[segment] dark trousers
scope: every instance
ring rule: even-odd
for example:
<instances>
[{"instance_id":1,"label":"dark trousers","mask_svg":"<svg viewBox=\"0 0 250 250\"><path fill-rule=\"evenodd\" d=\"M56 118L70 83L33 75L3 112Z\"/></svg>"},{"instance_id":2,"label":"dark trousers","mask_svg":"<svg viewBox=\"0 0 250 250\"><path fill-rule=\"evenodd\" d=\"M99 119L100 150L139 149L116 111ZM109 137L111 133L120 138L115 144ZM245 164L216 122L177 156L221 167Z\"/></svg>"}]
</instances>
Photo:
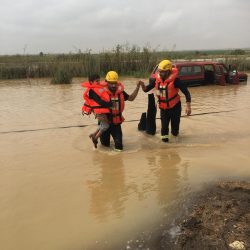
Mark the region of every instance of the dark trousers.
<instances>
[{"instance_id":1,"label":"dark trousers","mask_svg":"<svg viewBox=\"0 0 250 250\"><path fill-rule=\"evenodd\" d=\"M154 94L148 94L148 106L146 120L146 131L148 134L155 135L156 131L156 115L157 111L156 107Z\"/></svg>"},{"instance_id":2,"label":"dark trousers","mask_svg":"<svg viewBox=\"0 0 250 250\"><path fill-rule=\"evenodd\" d=\"M141 131L146 131L146 133L153 135L155 135L156 131L156 115L157 111L155 103L155 99L154 94L148 94L148 103L147 114L146 112L142 113L139 124L138 125L138 130Z\"/></svg>"},{"instance_id":3,"label":"dark trousers","mask_svg":"<svg viewBox=\"0 0 250 250\"><path fill-rule=\"evenodd\" d=\"M169 133L169 124L171 121L171 131L172 135L177 136L179 133L179 129L181 113L182 108L181 107L181 102L180 102L173 107L173 108L165 110L161 109L160 108L161 124L161 135L164 136L168 135Z\"/></svg>"},{"instance_id":4,"label":"dark trousers","mask_svg":"<svg viewBox=\"0 0 250 250\"><path fill-rule=\"evenodd\" d=\"M112 124L110 124L110 127L102 134L100 138L101 144L107 147L111 146L110 145L110 135L111 135L113 139L115 144L115 148L121 150L123 149L122 137L122 133L121 124L116 125Z\"/></svg>"}]
</instances>

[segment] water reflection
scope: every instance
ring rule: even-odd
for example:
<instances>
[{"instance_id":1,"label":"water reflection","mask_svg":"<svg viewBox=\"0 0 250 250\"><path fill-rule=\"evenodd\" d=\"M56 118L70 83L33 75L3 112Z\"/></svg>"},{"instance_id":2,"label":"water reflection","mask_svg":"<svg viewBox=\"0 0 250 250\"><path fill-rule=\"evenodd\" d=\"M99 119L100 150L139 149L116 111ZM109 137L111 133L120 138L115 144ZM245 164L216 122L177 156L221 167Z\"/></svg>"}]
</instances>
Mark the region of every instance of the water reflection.
<instances>
[{"instance_id":1,"label":"water reflection","mask_svg":"<svg viewBox=\"0 0 250 250\"><path fill-rule=\"evenodd\" d=\"M94 154L93 159L94 165L99 168L99 175L95 180L87 182L91 197L90 209L90 213L100 222L106 221L112 214L119 218L123 217L125 208L125 202L128 198L131 191L136 194L138 201L142 201L148 198L148 193L155 192L157 197L157 203L162 207L177 197L178 193L179 182L182 177L180 172L181 162L181 158L176 151L162 150L152 154L148 154L146 157L146 162L145 166L149 166L148 176L145 176L143 183L135 183L134 180L127 183L125 183L125 175L126 175L123 162L123 157L121 154L115 155L111 157L104 154Z\"/></svg>"},{"instance_id":2,"label":"water reflection","mask_svg":"<svg viewBox=\"0 0 250 250\"><path fill-rule=\"evenodd\" d=\"M158 160L158 166L157 170L155 174L157 178L157 192L158 202L160 206L166 205L170 202L168 201L175 199L178 194L178 188L180 179L179 170L181 159L179 155L176 151L173 151L165 150L165 153L160 152L157 154Z\"/></svg>"},{"instance_id":3,"label":"water reflection","mask_svg":"<svg viewBox=\"0 0 250 250\"><path fill-rule=\"evenodd\" d=\"M143 169L145 176L137 176L125 183L125 176L131 173L125 173L122 154L113 155L112 157L102 153L93 154L93 161L95 168L99 168L97 177L93 181L88 180L87 184L90 194L90 207L89 212L96 218L98 222L107 222L113 215L117 218L122 218L127 208L125 203L133 192L137 198L137 202L141 202L148 199L150 193L155 193L156 197L156 201L160 208L165 208L171 201L176 199L179 195L180 185L183 180L187 181L187 168L188 166L186 162L183 163L181 158L177 151L165 149L161 149L145 156L145 162L140 161L147 169ZM143 182L140 182L139 178L143 178Z\"/></svg>"},{"instance_id":4,"label":"water reflection","mask_svg":"<svg viewBox=\"0 0 250 250\"><path fill-rule=\"evenodd\" d=\"M90 212L99 222L103 222L107 220L112 214L119 218L123 216L123 214L125 207L124 202L126 201L128 194L128 187L125 183L125 179L124 166L121 153L113 156L112 157L112 163L109 156L108 158L106 154L100 154L96 153L98 154L93 154L93 159L94 165L100 168L100 177L96 180L87 182L89 190L91 195L90 208Z\"/></svg>"}]
</instances>

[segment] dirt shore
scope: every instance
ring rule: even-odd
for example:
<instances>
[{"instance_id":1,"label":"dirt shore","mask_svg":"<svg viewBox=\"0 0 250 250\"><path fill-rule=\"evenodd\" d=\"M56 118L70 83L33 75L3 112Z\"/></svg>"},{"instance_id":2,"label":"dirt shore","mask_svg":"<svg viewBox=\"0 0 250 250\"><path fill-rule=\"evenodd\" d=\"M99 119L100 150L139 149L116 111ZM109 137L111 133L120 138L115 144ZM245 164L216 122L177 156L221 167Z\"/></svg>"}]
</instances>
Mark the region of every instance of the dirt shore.
<instances>
[{"instance_id":1,"label":"dirt shore","mask_svg":"<svg viewBox=\"0 0 250 250\"><path fill-rule=\"evenodd\" d=\"M220 182L210 187L208 187L195 197L190 204L187 212L180 218L176 220L176 225L173 227L166 224L162 229L150 235L146 234L128 243L124 249L179 249L250 249L250 182L237 182ZM175 228L175 231L173 235L173 228Z\"/></svg>"}]
</instances>

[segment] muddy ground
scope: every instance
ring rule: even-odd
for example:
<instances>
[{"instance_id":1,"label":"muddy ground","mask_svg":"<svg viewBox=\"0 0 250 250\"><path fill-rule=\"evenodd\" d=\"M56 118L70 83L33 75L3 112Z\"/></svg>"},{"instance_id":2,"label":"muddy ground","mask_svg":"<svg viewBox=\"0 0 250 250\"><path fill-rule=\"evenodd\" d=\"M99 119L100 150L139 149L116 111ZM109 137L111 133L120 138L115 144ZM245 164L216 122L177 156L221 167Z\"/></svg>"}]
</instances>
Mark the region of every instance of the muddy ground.
<instances>
[{"instance_id":1,"label":"muddy ground","mask_svg":"<svg viewBox=\"0 0 250 250\"><path fill-rule=\"evenodd\" d=\"M128 241L126 246L121 249L129 249L133 250L142 249L175 249L244 249L250 249L250 182L237 182L219 182L212 186L208 187L200 193L196 195L192 198L187 211L178 211L182 216L176 220L174 226L167 223L162 226L154 232L142 234L134 240Z\"/></svg>"}]
</instances>

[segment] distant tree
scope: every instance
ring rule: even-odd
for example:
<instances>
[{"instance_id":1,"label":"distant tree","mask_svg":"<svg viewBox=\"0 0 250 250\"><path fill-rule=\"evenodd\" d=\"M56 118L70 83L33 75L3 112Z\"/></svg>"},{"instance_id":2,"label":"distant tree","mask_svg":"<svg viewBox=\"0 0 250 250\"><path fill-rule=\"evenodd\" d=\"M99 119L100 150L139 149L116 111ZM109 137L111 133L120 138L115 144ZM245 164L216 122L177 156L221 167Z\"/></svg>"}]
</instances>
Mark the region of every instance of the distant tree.
<instances>
[{"instance_id":1,"label":"distant tree","mask_svg":"<svg viewBox=\"0 0 250 250\"><path fill-rule=\"evenodd\" d=\"M245 54L245 50L240 49L236 49L230 52L232 53L230 54L235 55L244 55Z\"/></svg>"},{"instance_id":2,"label":"distant tree","mask_svg":"<svg viewBox=\"0 0 250 250\"><path fill-rule=\"evenodd\" d=\"M39 56L44 56L44 54L45 53L41 52L40 51Z\"/></svg>"}]
</instances>

